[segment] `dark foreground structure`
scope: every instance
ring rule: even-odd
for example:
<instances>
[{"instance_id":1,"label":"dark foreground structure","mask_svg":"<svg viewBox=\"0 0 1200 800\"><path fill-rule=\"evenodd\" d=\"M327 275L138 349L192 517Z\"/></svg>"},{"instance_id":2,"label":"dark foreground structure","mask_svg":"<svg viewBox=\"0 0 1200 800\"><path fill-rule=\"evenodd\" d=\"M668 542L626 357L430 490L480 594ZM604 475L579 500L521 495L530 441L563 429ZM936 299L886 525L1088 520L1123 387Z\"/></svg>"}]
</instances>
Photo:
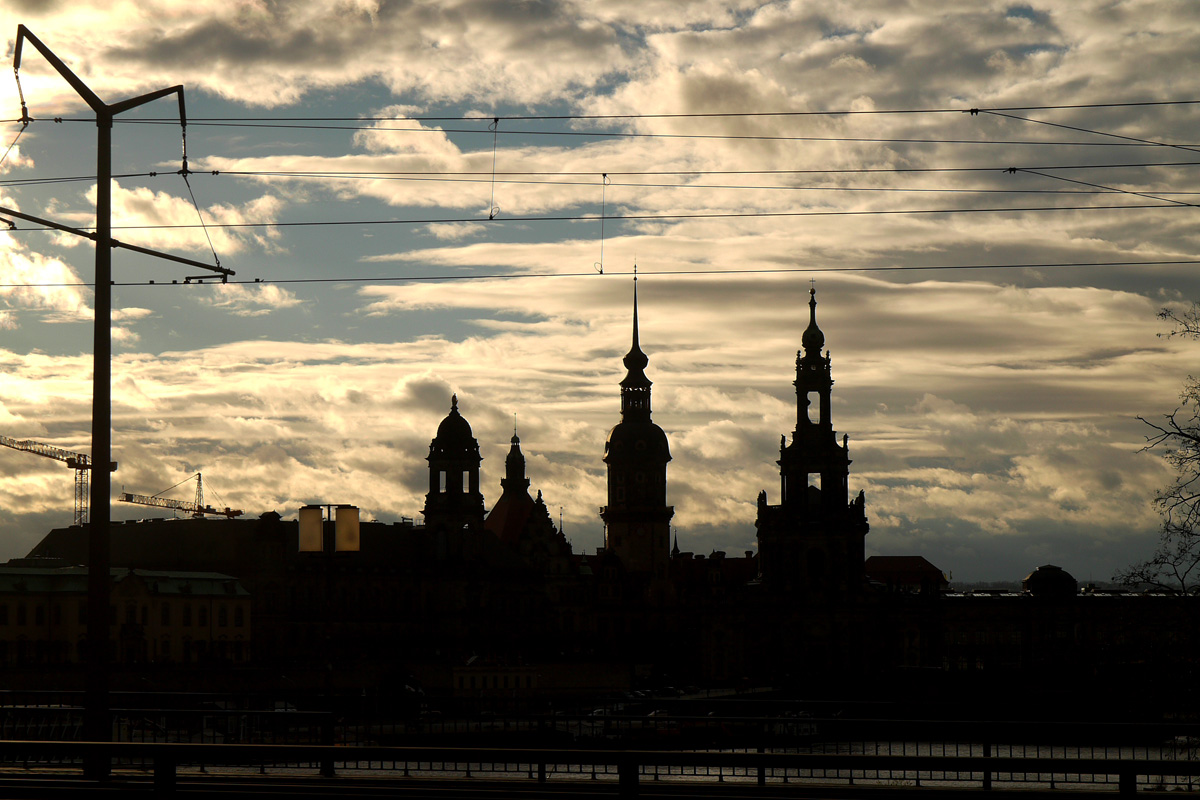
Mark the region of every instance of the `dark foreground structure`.
<instances>
[{"instance_id":1,"label":"dark foreground structure","mask_svg":"<svg viewBox=\"0 0 1200 800\"><path fill-rule=\"evenodd\" d=\"M455 397L431 444L424 524L363 522L355 551L336 550L331 522L323 545L304 550L298 525L271 511L249 520L151 520L112 525L114 686L188 690L258 689L285 686L496 702L598 696L662 687L774 686L811 697L862 697L918 705L925 703L1010 711L1014 701L1042 715L1046 703L1096 712L1100 696L1107 714L1142 716L1190 709L1198 648L1195 597L1080 591L1073 578L1052 565L1033 571L1023 592L949 593L938 569L919 556L863 559L868 526L865 494L850 492L850 442L832 427L832 363L816 318L815 290L796 363L797 416L791 438L781 438L779 495L758 495L758 552L692 554L669 541L673 508L667 504L668 437L652 419L649 360L640 346L635 286L632 346L624 359L620 419L609 435L604 455L608 476L605 547L595 554L574 553L539 494L531 495L519 438L513 434L499 500L488 513L480 490L479 447ZM18 685L62 687L79 662L86 605L75 587L87 555L85 528L53 530L32 552L0 573L0 665Z\"/></svg>"}]
</instances>

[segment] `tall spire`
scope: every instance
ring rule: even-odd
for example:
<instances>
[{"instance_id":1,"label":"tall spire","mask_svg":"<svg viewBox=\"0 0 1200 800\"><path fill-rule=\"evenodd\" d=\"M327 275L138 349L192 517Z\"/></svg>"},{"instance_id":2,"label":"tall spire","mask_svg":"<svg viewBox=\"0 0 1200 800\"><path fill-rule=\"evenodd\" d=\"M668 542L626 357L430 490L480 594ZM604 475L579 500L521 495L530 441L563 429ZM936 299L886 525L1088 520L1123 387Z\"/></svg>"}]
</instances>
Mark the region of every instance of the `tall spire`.
<instances>
[{"instance_id":1,"label":"tall spire","mask_svg":"<svg viewBox=\"0 0 1200 800\"><path fill-rule=\"evenodd\" d=\"M623 362L628 372L621 382L621 420L610 432L606 442L604 460L608 468L608 504L601 509L601 517L605 524L605 547L620 560L628 574L659 580L666 580L670 545L669 523L674 509L667 505L667 464L671 458L666 434L651 420L651 382L644 372L649 360L640 347L639 313L636 272L633 288L632 345Z\"/></svg>"},{"instance_id":2,"label":"tall spire","mask_svg":"<svg viewBox=\"0 0 1200 800\"><path fill-rule=\"evenodd\" d=\"M637 294L637 278L634 274L632 343L631 348L624 358L623 363L627 370L627 374L620 384L622 392L622 420L627 421L649 421L651 412L650 401L650 392L651 382L646 376L644 370L650 360L640 347L638 303Z\"/></svg>"},{"instance_id":3,"label":"tall spire","mask_svg":"<svg viewBox=\"0 0 1200 800\"><path fill-rule=\"evenodd\" d=\"M640 348L639 321L637 290L637 279L635 274L633 293L633 313L632 344L629 353L624 357L623 363L630 372L622 386L633 377L635 371L641 373L648 364L648 358ZM645 380L644 374L640 377ZM645 384L650 385L647 379Z\"/></svg>"}]
</instances>

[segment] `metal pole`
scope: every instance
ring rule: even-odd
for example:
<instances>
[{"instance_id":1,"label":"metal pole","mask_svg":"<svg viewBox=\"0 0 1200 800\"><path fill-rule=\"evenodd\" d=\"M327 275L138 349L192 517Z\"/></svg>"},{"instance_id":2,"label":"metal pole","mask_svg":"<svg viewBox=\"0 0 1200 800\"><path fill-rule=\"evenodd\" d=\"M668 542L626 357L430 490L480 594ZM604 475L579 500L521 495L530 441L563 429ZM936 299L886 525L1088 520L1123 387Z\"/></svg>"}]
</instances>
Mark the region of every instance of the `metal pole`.
<instances>
[{"instance_id":1,"label":"metal pole","mask_svg":"<svg viewBox=\"0 0 1200 800\"><path fill-rule=\"evenodd\" d=\"M14 69L19 69L24 41L31 43L80 96L96 114L97 131L97 193L95 245L95 294L92 441L91 463L102 465L91 477L88 564L87 662L89 669L85 702L85 732L90 741L111 742L112 732L109 704L110 654L110 551L109 530L111 474L105 467L111 463L111 304L112 300L111 173L112 125L116 115L159 98L174 94L178 95L181 123L186 120L182 86L173 86L107 105L45 45L23 25L18 25L13 61ZM85 776L101 781L109 776L111 761L106 751L85 762ZM216 268L224 275L232 272Z\"/></svg>"},{"instance_id":2,"label":"metal pole","mask_svg":"<svg viewBox=\"0 0 1200 800\"><path fill-rule=\"evenodd\" d=\"M111 476L107 469L96 469L91 477L90 520L88 555L88 611L87 620L88 670L85 716L86 737L92 741L111 741L112 731L109 717L110 625L110 552L109 531ZM107 465L111 460L111 231L111 150L112 114L98 112L97 183L95 271L92 445L92 464ZM86 766L87 777L97 781L108 777L110 766L107 758L91 760Z\"/></svg>"}]
</instances>

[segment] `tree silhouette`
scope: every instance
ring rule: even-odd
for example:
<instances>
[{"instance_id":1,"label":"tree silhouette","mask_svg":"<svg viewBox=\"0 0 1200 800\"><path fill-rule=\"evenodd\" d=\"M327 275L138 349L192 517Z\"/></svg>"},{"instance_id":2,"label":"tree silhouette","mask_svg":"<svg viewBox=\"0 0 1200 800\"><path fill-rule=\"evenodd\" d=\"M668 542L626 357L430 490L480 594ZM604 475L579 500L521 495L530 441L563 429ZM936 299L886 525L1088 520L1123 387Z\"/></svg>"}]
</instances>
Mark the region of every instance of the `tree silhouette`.
<instances>
[{"instance_id":1,"label":"tree silhouette","mask_svg":"<svg viewBox=\"0 0 1200 800\"><path fill-rule=\"evenodd\" d=\"M1163 519L1158 545L1153 555L1146 561L1134 564L1116 573L1114 579L1126 585L1144 585L1176 591L1190 592L1200 588L1200 379L1189 374L1180 393L1180 406L1157 421L1137 417L1152 429L1143 451L1158 449L1176 470L1176 479L1170 486L1156 494L1154 502ZM1194 302L1184 310L1163 308L1157 316L1172 324L1172 330L1159 336L1200 339L1200 303Z\"/></svg>"}]
</instances>

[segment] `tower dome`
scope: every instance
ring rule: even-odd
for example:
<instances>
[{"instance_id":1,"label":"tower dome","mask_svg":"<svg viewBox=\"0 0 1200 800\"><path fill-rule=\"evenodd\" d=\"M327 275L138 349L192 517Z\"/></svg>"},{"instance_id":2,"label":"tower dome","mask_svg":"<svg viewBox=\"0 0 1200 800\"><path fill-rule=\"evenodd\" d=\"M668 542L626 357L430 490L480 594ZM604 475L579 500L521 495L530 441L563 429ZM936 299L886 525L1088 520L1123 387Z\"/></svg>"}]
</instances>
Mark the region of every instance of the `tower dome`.
<instances>
[{"instance_id":1,"label":"tower dome","mask_svg":"<svg viewBox=\"0 0 1200 800\"><path fill-rule=\"evenodd\" d=\"M478 450L478 444L474 436L469 422L459 413L457 397L455 393L452 397L452 405L449 413L440 424L435 437L431 444L431 450L446 453L468 450Z\"/></svg>"},{"instance_id":2,"label":"tower dome","mask_svg":"<svg viewBox=\"0 0 1200 800\"><path fill-rule=\"evenodd\" d=\"M1053 599L1068 599L1074 597L1078 591L1078 582L1070 573L1056 565L1044 565L1039 567L1023 579L1022 585L1023 591L1037 597Z\"/></svg>"}]
</instances>

